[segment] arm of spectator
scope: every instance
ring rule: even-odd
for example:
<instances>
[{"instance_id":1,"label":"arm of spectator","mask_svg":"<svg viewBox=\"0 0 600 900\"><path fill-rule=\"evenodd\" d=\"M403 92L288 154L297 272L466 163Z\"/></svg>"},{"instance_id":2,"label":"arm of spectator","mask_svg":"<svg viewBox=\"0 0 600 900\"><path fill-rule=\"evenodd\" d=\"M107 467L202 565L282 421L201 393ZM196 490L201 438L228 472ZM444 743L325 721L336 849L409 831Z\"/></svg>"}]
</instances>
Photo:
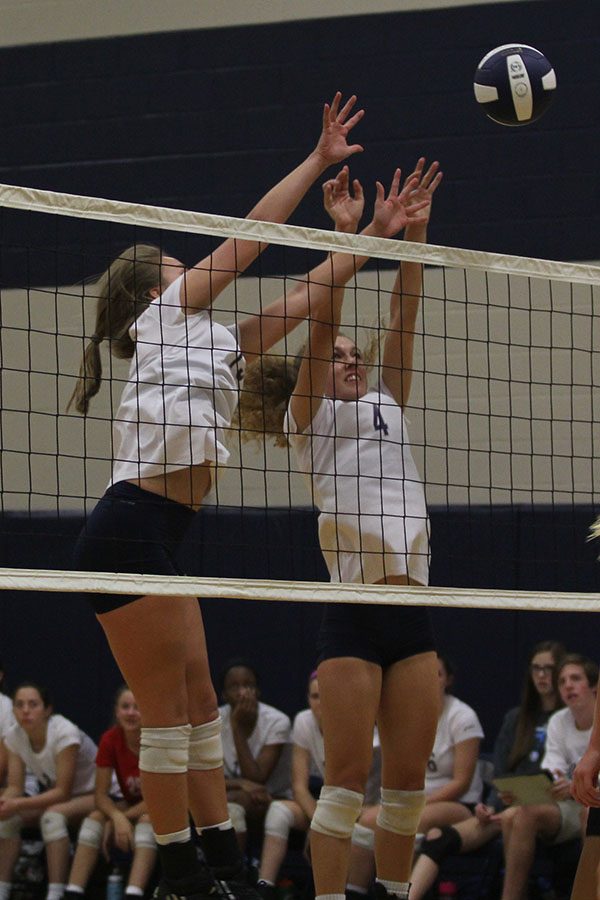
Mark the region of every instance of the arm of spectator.
<instances>
[{"instance_id":1,"label":"arm of spectator","mask_svg":"<svg viewBox=\"0 0 600 900\"><path fill-rule=\"evenodd\" d=\"M118 849L125 853L133 850L133 829L132 824L125 812L119 809L110 795L113 773L112 768L98 766L96 770L95 801L97 809L103 813L111 823L114 842Z\"/></svg>"},{"instance_id":2,"label":"arm of spectator","mask_svg":"<svg viewBox=\"0 0 600 900\"><path fill-rule=\"evenodd\" d=\"M6 748L7 758L7 785L0 795L0 821L11 817L16 814L17 810L13 808L13 804L23 796L25 784L25 765L19 756Z\"/></svg>"},{"instance_id":3,"label":"arm of spectator","mask_svg":"<svg viewBox=\"0 0 600 900\"><path fill-rule=\"evenodd\" d=\"M316 806L316 801L310 792L309 788L310 770L310 755L309 751L298 745L294 744L292 752L292 785L293 795L295 800L310 821L313 817Z\"/></svg>"},{"instance_id":4,"label":"arm of spectator","mask_svg":"<svg viewBox=\"0 0 600 900\"><path fill-rule=\"evenodd\" d=\"M479 753L480 738L470 738L455 745L455 751L453 773L451 780L441 787L429 794L426 798L426 805L437 802L458 800L468 789L472 781Z\"/></svg>"},{"instance_id":5,"label":"arm of spectator","mask_svg":"<svg viewBox=\"0 0 600 900\"><path fill-rule=\"evenodd\" d=\"M59 751L56 757L56 784L45 791L30 797L11 795L15 798L7 801L11 805L12 811L10 815L17 813L42 811L53 805L67 801L71 798L77 758L79 751L79 744L72 744ZM9 762L9 783L12 757L17 756L11 752ZM4 801L0 810L0 815L5 812L6 803ZM23 787L24 785L24 766L21 760L23 776Z\"/></svg>"},{"instance_id":6,"label":"arm of spectator","mask_svg":"<svg viewBox=\"0 0 600 900\"><path fill-rule=\"evenodd\" d=\"M8 767L8 752L3 741L0 739L0 785L4 784L7 775Z\"/></svg>"}]
</instances>

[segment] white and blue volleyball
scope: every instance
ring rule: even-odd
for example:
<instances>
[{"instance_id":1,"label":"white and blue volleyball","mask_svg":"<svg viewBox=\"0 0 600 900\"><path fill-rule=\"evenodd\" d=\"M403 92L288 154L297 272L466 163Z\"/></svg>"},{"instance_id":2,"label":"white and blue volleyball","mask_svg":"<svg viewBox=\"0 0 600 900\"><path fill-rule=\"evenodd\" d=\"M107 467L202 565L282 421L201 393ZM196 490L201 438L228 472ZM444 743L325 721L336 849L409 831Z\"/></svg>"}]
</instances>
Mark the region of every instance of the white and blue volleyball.
<instances>
[{"instance_id":1,"label":"white and blue volleyball","mask_svg":"<svg viewBox=\"0 0 600 900\"><path fill-rule=\"evenodd\" d=\"M480 62L475 73L474 84L475 98L487 116L499 124L510 126L526 125L540 118L553 99L557 83L555 72L547 58L539 50L524 44L507 44L498 47L486 54Z\"/></svg>"}]
</instances>

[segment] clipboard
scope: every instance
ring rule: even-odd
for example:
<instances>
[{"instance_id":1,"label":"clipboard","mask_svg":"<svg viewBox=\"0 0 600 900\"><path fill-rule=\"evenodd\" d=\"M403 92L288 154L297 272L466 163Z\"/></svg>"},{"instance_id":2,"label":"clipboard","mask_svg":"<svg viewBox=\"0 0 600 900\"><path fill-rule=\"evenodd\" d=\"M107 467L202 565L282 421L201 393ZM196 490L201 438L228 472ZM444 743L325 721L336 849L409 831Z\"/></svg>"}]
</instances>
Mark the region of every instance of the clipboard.
<instances>
[{"instance_id":1,"label":"clipboard","mask_svg":"<svg viewBox=\"0 0 600 900\"><path fill-rule=\"evenodd\" d=\"M552 802L550 791L552 784L552 777L547 771L535 775L515 776L508 776L493 779L492 783L499 792L509 792L514 796L513 805L538 805Z\"/></svg>"}]
</instances>

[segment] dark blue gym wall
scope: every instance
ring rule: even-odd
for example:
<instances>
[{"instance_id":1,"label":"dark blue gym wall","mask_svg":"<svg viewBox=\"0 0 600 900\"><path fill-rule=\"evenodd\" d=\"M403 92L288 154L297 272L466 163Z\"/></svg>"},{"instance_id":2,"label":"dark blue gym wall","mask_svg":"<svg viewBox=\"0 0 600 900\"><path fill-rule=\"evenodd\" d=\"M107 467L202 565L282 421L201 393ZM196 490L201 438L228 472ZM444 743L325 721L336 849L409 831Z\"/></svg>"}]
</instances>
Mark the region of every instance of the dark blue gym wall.
<instances>
[{"instance_id":1,"label":"dark blue gym wall","mask_svg":"<svg viewBox=\"0 0 600 900\"><path fill-rule=\"evenodd\" d=\"M524 2L160 34L0 49L1 181L49 189L243 216L263 190L303 157L317 135L321 104L337 89L357 93L368 114L355 133L367 152L352 161L353 174L370 186L376 178L388 180L396 164L407 170L421 153L440 160L447 179L437 198L430 239L435 243L516 254L575 260L597 258L600 218L597 149L600 144L600 10L596 0L531 0ZM555 67L559 85L553 106L539 123L513 130L490 122L477 107L471 89L477 61L494 45L520 40L543 49ZM293 219L304 224L325 225L318 190L314 190ZM32 279L79 276L81 272L46 270L40 257L41 271L29 273ZM3 267L4 284L12 280L6 258Z\"/></svg>"},{"instance_id":2,"label":"dark blue gym wall","mask_svg":"<svg viewBox=\"0 0 600 900\"><path fill-rule=\"evenodd\" d=\"M600 8L596 0L534 0L530 2L98 40L0 49L0 182L243 216L263 190L303 157L317 136L321 104L337 89L357 93L368 114L355 132L366 152L352 161L352 172L366 184L389 177L396 164L408 169L420 153L440 160L446 173L430 231L431 242L502 252L573 260L599 258L600 211L597 157L600 144ZM6 662L10 684L30 675L50 684L61 710L97 736L107 722L111 693L119 680L99 629L81 598L6 594L0 605L0 655ZM479 710L491 740L506 706L516 702L526 650L538 638L563 636L569 647L596 654L598 628L594 616L441 611L436 613L441 645L455 658L459 670L458 693ZM447 514L435 524L433 550L434 582L461 585L592 590L596 576L595 551L583 542L591 510L581 512L569 543L545 547L544 567L531 568L526 528L495 510L487 528L469 514L460 527ZM302 705L304 680L311 665L318 610L211 601L204 604L215 675L227 656L247 650L263 674L265 698L292 713ZM492 46L518 40L544 49L556 68L559 86L553 106L538 124L508 130L487 120L473 101L471 82L477 62ZM12 526L4 541L2 565L68 567L74 532L62 520L54 538L31 539L30 530ZM63 257L60 271L43 254L29 259L28 278L39 283L66 282L82 274ZM317 187L295 214L294 222L325 226ZM19 261L3 249L1 285L16 284ZM523 563L509 569L505 561L515 547ZM223 574L221 558L203 574ZM91 258L89 273L99 270Z\"/></svg>"},{"instance_id":3,"label":"dark blue gym wall","mask_svg":"<svg viewBox=\"0 0 600 900\"><path fill-rule=\"evenodd\" d=\"M501 507L432 508L432 584L467 588L488 586L500 590L550 590L586 592L598 590L597 548L585 541L595 511L588 507L527 508ZM51 686L59 709L96 737L108 721L114 692L120 680L102 633L84 595L3 592L0 601L0 650L11 686L28 677ZM507 707L518 702L527 653L538 640L553 638L563 641L568 648L598 658L598 613L564 613L438 608L431 611L440 648L452 658L457 668L456 693L478 711L486 734L485 748L490 749ZM181 554L184 572L212 577L267 578L282 580L326 580L327 574L318 546L315 513L307 509L205 509L198 516ZM284 589L280 601L204 600L202 604L213 675L216 683L227 658L245 655L261 674L264 699L292 715L305 705L306 679L315 662L315 644L322 608L317 604L287 602ZM73 545L84 519L75 514L14 513L0 516L0 567L69 569Z\"/></svg>"}]
</instances>

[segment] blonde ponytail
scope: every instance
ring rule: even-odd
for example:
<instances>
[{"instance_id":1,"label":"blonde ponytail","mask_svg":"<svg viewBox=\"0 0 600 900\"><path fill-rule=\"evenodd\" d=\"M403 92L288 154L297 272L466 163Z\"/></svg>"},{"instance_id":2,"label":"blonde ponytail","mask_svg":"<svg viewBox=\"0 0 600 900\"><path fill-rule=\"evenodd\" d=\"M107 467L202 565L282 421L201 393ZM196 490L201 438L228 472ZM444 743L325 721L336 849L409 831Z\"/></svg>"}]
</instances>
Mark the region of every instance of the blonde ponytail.
<instances>
[{"instance_id":1,"label":"blonde ponytail","mask_svg":"<svg viewBox=\"0 0 600 900\"><path fill-rule=\"evenodd\" d=\"M93 288L97 301L95 331L85 348L75 388L67 406L67 411L72 407L82 414L87 414L91 399L99 392L102 381L102 366L100 343L104 340L110 341L110 353L117 358L130 359L135 352L135 344L129 333L130 327L152 301L151 291L160 286L160 267L162 256L161 249L153 245L137 244L123 251L100 277Z\"/></svg>"}]
</instances>

